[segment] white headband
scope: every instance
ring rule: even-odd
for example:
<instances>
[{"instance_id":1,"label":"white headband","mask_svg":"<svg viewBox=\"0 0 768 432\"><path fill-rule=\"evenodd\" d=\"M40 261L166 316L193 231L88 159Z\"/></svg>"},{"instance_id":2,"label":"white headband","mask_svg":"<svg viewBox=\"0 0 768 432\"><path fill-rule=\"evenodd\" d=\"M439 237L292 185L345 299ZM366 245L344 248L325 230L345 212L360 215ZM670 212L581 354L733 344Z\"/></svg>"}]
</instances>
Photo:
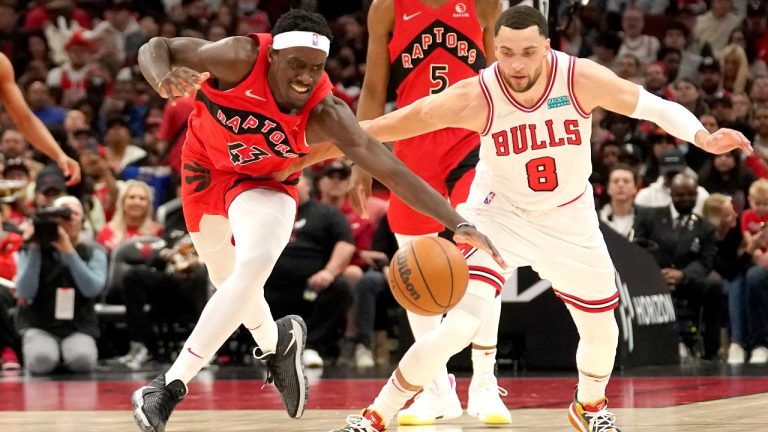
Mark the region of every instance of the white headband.
<instances>
[{"instance_id":1,"label":"white headband","mask_svg":"<svg viewBox=\"0 0 768 432\"><path fill-rule=\"evenodd\" d=\"M299 31L290 31L275 35L273 39L272 48L277 50L294 47L307 47L321 50L328 54L330 47L330 40L325 36L313 32Z\"/></svg>"}]
</instances>

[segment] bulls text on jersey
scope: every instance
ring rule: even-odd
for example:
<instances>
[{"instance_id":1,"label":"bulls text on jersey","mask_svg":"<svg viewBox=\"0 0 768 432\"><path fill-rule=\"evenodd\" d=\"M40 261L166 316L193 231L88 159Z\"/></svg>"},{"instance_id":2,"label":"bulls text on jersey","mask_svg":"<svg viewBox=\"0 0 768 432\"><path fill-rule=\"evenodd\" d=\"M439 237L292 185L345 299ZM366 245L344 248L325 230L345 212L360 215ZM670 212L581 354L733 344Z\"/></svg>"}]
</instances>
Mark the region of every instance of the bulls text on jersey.
<instances>
[{"instance_id":1,"label":"bulls text on jersey","mask_svg":"<svg viewBox=\"0 0 768 432\"><path fill-rule=\"evenodd\" d=\"M557 124L552 120L545 120L546 131L539 131L536 124L521 124L495 132L491 134L496 150L496 156L509 156L511 152L517 155L525 152L557 147L565 145L582 145L582 139L578 120L564 120L561 124Z\"/></svg>"}]
</instances>

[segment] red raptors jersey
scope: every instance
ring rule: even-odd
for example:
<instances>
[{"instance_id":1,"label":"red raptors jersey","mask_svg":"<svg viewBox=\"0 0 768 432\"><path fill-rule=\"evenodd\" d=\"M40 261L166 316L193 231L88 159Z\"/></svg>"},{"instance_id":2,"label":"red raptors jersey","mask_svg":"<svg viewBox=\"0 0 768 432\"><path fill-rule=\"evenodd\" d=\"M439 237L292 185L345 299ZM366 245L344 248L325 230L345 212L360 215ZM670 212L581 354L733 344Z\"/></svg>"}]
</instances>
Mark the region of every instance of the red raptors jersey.
<instances>
[{"instance_id":1,"label":"red raptors jersey","mask_svg":"<svg viewBox=\"0 0 768 432\"><path fill-rule=\"evenodd\" d=\"M431 8L420 1L408 0L394 0L395 18L393 36L388 45L391 65L390 84L396 88L397 96L397 106L402 107L430 94L438 93L456 82L475 75L485 67L485 59L483 31L476 13L474 0L449 0L438 8Z\"/></svg>"},{"instance_id":2,"label":"red raptors jersey","mask_svg":"<svg viewBox=\"0 0 768 432\"><path fill-rule=\"evenodd\" d=\"M332 85L325 72L317 84L308 102L294 115L281 112L273 98L267 82L268 66L268 54L272 41L271 34L253 34L248 36L258 40L259 46L258 58L250 74L234 88L224 91L213 88L208 79L197 93L186 137L185 154L196 161L216 170L243 174L243 178L264 177L284 169L296 159L310 151L305 139L305 130L311 112L315 105L332 92Z\"/></svg>"}]
</instances>

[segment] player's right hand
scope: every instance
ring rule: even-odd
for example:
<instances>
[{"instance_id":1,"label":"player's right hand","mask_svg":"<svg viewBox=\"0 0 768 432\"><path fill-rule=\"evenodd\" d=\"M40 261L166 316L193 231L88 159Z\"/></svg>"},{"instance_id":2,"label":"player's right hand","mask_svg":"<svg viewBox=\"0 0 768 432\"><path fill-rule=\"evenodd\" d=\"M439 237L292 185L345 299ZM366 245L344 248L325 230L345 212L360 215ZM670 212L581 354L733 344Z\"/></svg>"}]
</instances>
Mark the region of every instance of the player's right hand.
<instances>
[{"instance_id":1,"label":"player's right hand","mask_svg":"<svg viewBox=\"0 0 768 432\"><path fill-rule=\"evenodd\" d=\"M206 72L201 73L186 67L174 67L171 71L162 78L156 85L155 89L161 97L169 99L173 103L175 103L175 98L188 95L193 93L200 88L200 84L209 78L210 74Z\"/></svg>"},{"instance_id":2,"label":"player's right hand","mask_svg":"<svg viewBox=\"0 0 768 432\"><path fill-rule=\"evenodd\" d=\"M351 170L349 191L350 203L355 212L365 219L369 217L367 213L366 206L367 200L372 196L372 176L357 165L354 165Z\"/></svg>"},{"instance_id":3,"label":"player's right hand","mask_svg":"<svg viewBox=\"0 0 768 432\"><path fill-rule=\"evenodd\" d=\"M466 225L457 229L454 233L453 240L458 244L462 243L471 245L487 253L504 269L509 267L497 249L493 244L489 238L480 232L473 226Z\"/></svg>"}]
</instances>

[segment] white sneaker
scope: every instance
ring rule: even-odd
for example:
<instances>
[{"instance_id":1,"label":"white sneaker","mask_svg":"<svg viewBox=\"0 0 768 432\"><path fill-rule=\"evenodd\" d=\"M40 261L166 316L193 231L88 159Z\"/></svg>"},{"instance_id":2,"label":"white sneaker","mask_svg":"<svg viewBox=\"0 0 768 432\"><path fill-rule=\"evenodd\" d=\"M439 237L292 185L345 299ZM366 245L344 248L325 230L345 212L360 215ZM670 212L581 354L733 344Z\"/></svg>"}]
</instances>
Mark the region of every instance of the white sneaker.
<instances>
[{"instance_id":1,"label":"white sneaker","mask_svg":"<svg viewBox=\"0 0 768 432\"><path fill-rule=\"evenodd\" d=\"M681 362L682 361L692 358L692 354L690 349L683 342L679 342L678 347L678 351Z\"/></svg>"},{"instance_id":2,"label":"white sneaker","mask_svg":"<svg viewBox=\"0 0 768 432\"><path fill-rule=\"evenodd\" d=\"M302 356L302 360L306 368L321 368L324 366L324 362L322 358L316 350L308 349L304 349Z\"/></svg>"},{"instance_id":3,"label":"white sneaker","mask_svg":"<svg viewBox=\"0 0 768 432\"><path fill-rule=\"evenodd\" d=\"M430 425L439 419L451 419L459 417L463 414L463 409L456 393L456 384L454 374L449 374L446 381L444 377L439 378L428 385L415 397L414 401L409 408L401 410L398 414L397 420L399 425Z\"/></svg>"},{"instance_id":4,"label":"white sneaker","mask_svg":"<svg viewBox=\"0 0 768 432\"><path fill-rule=\"evenodd\" d=\"M498 386L496 377L491 374L484 374L477 378L473 378L469 390L467 412L469 415L477 417L479 421L485 424L511 424L511 415L509 410L504 404L500 397L508 394L506 390Z\"/></svg>"},{"instance_id":5,"label":"white sneaker","mask_svg":"<svg viewBox=\"0 0 768 432\"><path fill-rule=\"evenodd\" d=\"M152 358L147 348L141 343L134 353L133 357L127 360L125 364L128 368L135 371L140 369Z\"/></svg>"},{"instance_id":6,"label":"white sneaker","mask_svg":"<svg viewBox=\"0 0 768 432\"><path fill-rule=\"evenodd\" d=\"M768 364L768 348L762 346L752 349L750 357L749 364L757 364L761 365Z\"/></svg>"},{"instance_id":7,"label":"white sneaker","mask_svg":"<svg viewBox=\"0 0 768 432\"><path fill-rule=\"evenodd\" d=\"M358 343L355 347L354 357L356 367L361 368L370 368L375 366L375 363L373 353L370 348L362 344Z\"/></svg>"},{"instance_id":8,"label":"white sneaker","mask_svg":"<svg viewBox=\"0 0 768 432\"><path fill-rule=\"evenodd\" d=\"M744 364L746 359L746 352L742 346L736 343L731 342L729 346L728 351L727 363L731 365L737 365Z\"/></svg>"}]
</instances>

